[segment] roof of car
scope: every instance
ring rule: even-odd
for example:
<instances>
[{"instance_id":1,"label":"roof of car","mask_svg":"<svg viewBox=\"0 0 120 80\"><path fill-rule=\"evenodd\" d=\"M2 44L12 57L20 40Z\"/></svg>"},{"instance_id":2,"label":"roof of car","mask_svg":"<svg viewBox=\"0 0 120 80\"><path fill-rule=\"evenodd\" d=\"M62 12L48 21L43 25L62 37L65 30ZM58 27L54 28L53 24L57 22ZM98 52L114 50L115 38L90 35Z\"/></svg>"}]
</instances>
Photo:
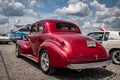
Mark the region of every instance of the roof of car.
<instances>
[{"instance_id":1,"label":"roof of car","mask_svg":"<svg viewBox=\"0 0 120 80\"><path fill-rule=\"evenodd\" d=\"M43 20L37 21L37 23L42 22L63 22L70 23L74 24L74 23L67 21L63 20L51 19L47 19Z\"/></svg>"},{"instance_id":2,"label":"roof of car","mask_svg":"<svg viewBox=\"0 0 120 80\"><path fill-rule=\"evenodd\" d=\"M36 23L40 24L38 23L43 23L46 28L46 32L53 32L51 33L58 32L65 32L65 29L64 31L62 30L57 30L56 28L56 24L59 23L65 23L72 24L76 27L76 31L72 31L73 32L81 33L81 31L80 31L78 26L75 24L71 22L62 20L48 19L44 20L41 20L34 23L32 24L38 24ZM71 32L71 31L67 31L70 32Z\"/></svg>"}]
</instances>

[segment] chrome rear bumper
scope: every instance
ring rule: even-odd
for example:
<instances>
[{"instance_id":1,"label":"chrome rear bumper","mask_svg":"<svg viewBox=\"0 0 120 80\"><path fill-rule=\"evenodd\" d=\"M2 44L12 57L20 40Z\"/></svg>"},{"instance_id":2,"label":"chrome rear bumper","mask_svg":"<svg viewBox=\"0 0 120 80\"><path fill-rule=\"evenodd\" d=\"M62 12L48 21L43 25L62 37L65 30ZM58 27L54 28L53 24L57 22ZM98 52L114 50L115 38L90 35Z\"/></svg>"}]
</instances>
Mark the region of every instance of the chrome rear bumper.
<instances>
[{"instance_id":1,"label":"chrome rear bumper","mask_svg":"<svg viewBox=\"0 0 120 80\"><path fill-rule=\"evenodd\" d=\"M67 68L72 69L86 69L95 68L99 67L106 66L112 63L112 60L107 60L109 61L100 62L92 63L80 64L69 64L67 67Z\"/></svg>"}]
</instances>

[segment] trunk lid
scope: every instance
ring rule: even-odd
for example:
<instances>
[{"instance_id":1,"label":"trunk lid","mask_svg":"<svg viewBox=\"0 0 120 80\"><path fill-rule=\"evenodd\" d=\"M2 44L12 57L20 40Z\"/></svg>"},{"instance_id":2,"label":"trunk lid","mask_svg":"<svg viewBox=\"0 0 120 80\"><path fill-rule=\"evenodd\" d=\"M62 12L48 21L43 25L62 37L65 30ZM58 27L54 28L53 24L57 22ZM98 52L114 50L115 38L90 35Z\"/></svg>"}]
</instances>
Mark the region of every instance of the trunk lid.
<instances>
[{"instance_id":1,"label":"trunk lid","mask_svg":"<svg viewBox=\"0 0 120 80\"><path fill-rule=\"evenodd\" d=\"M69 44L68 49L70 45L72 50L73 51L68 52L68 57L70 61L70 62L75 63L73 62L77 63L84 62L82 63L87 62L93 62L98 61L107 60L109 56L107 54L105 50L101 45L102 44L100 44L94 40L88 37L84 36L80 34L66 34L62 35L58 35L60 36L66 40ZM88 47L87 42L88 41L94 41L96 43L96 47Z\"/></svg>"}]
</instances>

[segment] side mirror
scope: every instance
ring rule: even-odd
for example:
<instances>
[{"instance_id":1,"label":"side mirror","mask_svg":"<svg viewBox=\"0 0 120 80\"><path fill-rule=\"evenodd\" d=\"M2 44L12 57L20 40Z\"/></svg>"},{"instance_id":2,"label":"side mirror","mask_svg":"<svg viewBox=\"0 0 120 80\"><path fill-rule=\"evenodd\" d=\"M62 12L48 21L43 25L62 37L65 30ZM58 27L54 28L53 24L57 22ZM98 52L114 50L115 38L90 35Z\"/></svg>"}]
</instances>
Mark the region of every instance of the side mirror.
<instances>
[{"instance_id":1,"label":"side mirror","mask_svg":"<svg viewBox=\"0 0 120 80\"><path fill-rule=\"evenodd\" d=\"M23 38L24 41L28 41L28 37L25 35Z\"/></svg>"},{"instance_id":2,"label":"side mirror","mask_svg":"<svg viewBox=\"0 0 120 80\"><path fill-rule=\"evenodd\" d=\"M25 38L27 38L26 34L24 37Z\"/></svg>"}]
</instances>

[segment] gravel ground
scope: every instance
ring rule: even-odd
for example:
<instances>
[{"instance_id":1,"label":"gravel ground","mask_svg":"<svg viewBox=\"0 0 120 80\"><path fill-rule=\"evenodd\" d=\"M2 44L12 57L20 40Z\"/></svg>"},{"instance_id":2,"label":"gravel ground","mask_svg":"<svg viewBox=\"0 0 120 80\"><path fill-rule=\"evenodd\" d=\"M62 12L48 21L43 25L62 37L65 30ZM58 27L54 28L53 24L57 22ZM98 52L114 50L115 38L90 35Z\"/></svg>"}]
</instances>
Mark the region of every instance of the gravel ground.
<instances>
[{"instance_id":1,"label":"gravel ground","mask_svg":"<svg viewBox=\"0 0 120 80\"><path fill-rule=\"evenodd\" d=\"M0 44L0 51L1 49L0 56L0 80L120 80L120 65L110 64L112 65L107 66L107 68L106 69L100 68L84 70L80 72L73 70L65 69L61 69L55 74L51 75L47 75L43 73L42 72L39 68L39 66L34 62L28 59L24 58L16 58L15 53L15 44L11 43L9 44Z\"/></svg>"}]
</instances>

